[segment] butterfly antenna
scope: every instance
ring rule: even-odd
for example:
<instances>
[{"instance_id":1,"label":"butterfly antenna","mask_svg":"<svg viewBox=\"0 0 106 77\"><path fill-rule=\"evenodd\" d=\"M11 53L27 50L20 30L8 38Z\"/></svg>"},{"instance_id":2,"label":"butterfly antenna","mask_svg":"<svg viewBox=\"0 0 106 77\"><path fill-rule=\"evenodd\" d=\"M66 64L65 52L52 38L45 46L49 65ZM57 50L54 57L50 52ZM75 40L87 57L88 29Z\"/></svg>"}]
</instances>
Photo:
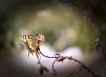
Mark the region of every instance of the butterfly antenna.
<instances>
[{"instance_id":1,"label":"butterfly antenna","mask_svg":"<svg viewBox=\"0 0 106 77\"><path fill-rule=\"evenodd\" d=\"M44 29L44 27L38 31L39 32Z\"/></svg>"},{"instance_id":2,"label":"butterfly antenna","mask_svg":"<svg viewBox=\"0 0 106 77\"><path fill-rule=\"evenodd\" d=\"M33 29L32 28L32 32L34 32L35 33Z\"/></svg>"},{"instance_id":3,"label":"butterfly antenna","mask_svg":"<svg viewBox=\"0 0 106 77\"><path fill-rule=\"evenodd\" d=\"M41 30L45 29L43 28L41 29L37 32L38 34ZM35 34L35 32L32 28L32 32L34 32Z\"/></svg>"}]
</instances>

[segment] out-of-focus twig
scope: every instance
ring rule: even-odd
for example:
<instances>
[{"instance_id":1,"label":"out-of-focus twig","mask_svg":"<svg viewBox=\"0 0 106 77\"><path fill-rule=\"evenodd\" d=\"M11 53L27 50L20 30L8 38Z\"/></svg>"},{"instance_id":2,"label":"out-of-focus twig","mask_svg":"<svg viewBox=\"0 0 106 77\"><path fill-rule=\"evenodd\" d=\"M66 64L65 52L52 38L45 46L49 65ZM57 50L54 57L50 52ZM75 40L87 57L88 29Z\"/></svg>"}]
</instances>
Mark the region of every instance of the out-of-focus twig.
<instances>
[{"instance_id":1,"label":"out-of-focus twig","mask_svg":"<svg viewBox=\"0 0 106 77\"><path fill-rule=\"evenodd\" d=\"M84 19L92 28L96 36L96 39L100 40L99 41L100 47L101 45L102 52L106 60L106 58L105 49L100 39L94 24L93 24L87 14L90 10L90 6L88 9L88 11L83 11L80 6L79 7L76 3L70 2L64 2L65 6L70 7L69 4L75 5L75 6L79 8L82 13L84 17Z\"/></svg>"},{"instance_id":2,"label":"out-of-focus twig","mask_svg":"<svg viewBox=\"0 0 106 77\"><path fill-rule=\"evenodd\" d=\"M73 70L68 76L71 76L73 74L77 74L75 72L79 67L79 66ZM79 73L79 72L80 71L76 72ZM82 68L82 67L81 66L81 68Z\"/></svg>"}]
</instances>

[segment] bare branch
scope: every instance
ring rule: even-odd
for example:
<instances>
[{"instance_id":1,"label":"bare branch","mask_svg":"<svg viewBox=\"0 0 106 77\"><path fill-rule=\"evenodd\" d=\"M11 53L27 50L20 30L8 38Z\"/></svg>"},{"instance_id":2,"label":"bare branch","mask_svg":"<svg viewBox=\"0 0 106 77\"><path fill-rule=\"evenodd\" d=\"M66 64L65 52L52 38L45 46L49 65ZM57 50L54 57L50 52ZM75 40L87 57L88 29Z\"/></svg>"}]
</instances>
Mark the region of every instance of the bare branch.
<instances>
[{"instance_id":1,"label":"bare branch","mask_svg":"<svg viewBox=\"0 0 106 77\"><path fill-rule=\"evenodd\" d=\"M70 7L69 4L75 5L75 6L79 8L82 13L84 17L84 21L85 19L86 21L92 28L97 38L97 40L98 38L102 49L102 52L106 60L106 58L105 49L102 43L96 30L95 26L91 21L87 14L90 10L90 6L88 9L88 11L83 11L80 6L79 7L76 3L70 2L64 2L65 4L65 6Z\"/></svg>"},{"instance_id":2,"label":"bare branch","mask_svg":"<svg viewBox=\"0 0 106 77\"><path fill-rule=\"evenodd\" d=\"M73 74L77 74L75 72L79 67L79 66L71 72L68 76L71 76ZM79 73L79 72L78 71L78 73Z\"/></svg>"},{"instance_id":3,"label":"bare branch","mask_svg":"<svg viewBox=\"0 0 106 77\"><path fill-rule=\"evenodd\" d=\"M73 74L77 74L81 72L82 70L83 72L83 67L80 67L78 72L77 72Z\"/></svg>"},{"instance_id":4,"label":"bare branch","mask_svg":"<svg viewBox=\"0 0 106 77\"><path fill-rule=\"evenodd\" d=\"M92 71L92 70L87 67L84 63L78 60L73 58L72 56L68 57L69 56L61 56L59 53L59 56L54 56L52 57L44 55L40 50L40 52L42 55L43 56L47 58L55 58L55 60L52 65L52 68L54 72L57 70L54 69L54 65L56 61L59 62L58 60L65 58L64 59L72 60L80 64L80 66L87 70L89 72L95 77L102 77L97 75ZM63 61L64 61L64 60L63 59Z\"/></svg>"},{"instance_id":5,"label":"bare branch","mask_svg":"<svg viewBox=\"0 0 106 77\"><path fill-rule=\"evenodd\" d=\"M54 65L58 58L56 58L52 64L52 68L54 72L54 75L57 75L57 73L55 69L54 70Z\"/></svg>"}]
</instances>

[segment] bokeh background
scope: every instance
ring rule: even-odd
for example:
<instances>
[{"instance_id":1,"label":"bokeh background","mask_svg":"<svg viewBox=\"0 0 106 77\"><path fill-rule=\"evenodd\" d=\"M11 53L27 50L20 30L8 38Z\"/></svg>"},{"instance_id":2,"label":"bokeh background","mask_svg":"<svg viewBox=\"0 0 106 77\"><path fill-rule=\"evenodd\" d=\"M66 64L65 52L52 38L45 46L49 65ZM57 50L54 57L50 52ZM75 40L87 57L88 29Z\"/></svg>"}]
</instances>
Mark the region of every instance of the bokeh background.
<instances>
[{"instance_id":1,"label":"bokeh background","mask_svg":"<svg viewBox=\"0 0 106 77\"><path fill-rule=\"evenodd\" d=\"M19 42L18 38L22 35L32 35L36 33L40 33L44 34L45 38L45 42L41 45L41 50L44 54L52 56L56 53L59 53L63 55L72 56L83 62L91 69L97 74L99 74L105 76L104 71L106 67L106 63L100 47L96 50L93 49L93 43L96 38L94 32L89 24L84 21L84 17L83 16L78 8L72 5L71 6L70 8L65 7L62 3L66 0L45 0L47 1L41 0L0 0L0 77L24 77L22 76L31 77L40 77L38 69L39 69L39 65L37 65L37 60L35 55L30 55L29 59L27 56L27 51L23 45ZM81 0L83 1L73 0L75 1L71 1L79 5L83 10L88 10L88 6L90 6L91 10L88 14L93 24L94 24L103 44L105 48L106 46L106 35L105 37L106 29L106 16L105 18L106 11L105 7L106 5L106 1L104 0ZM57 63L55 67L56 68L59 75L60 76L65 76L71 73L71 71L77 67L78 65L77 63L66 60L64 63ZM45 72L44 76L53 76L52 74L51 65L54 59L50 59L44 58L42 56L42 63L50 69L50 73L46 74ZM79 74L75 75L73 75L73 77L86 76L92 76L89 72L85 71L84 71Z\"/></svg>"}]
</instances>

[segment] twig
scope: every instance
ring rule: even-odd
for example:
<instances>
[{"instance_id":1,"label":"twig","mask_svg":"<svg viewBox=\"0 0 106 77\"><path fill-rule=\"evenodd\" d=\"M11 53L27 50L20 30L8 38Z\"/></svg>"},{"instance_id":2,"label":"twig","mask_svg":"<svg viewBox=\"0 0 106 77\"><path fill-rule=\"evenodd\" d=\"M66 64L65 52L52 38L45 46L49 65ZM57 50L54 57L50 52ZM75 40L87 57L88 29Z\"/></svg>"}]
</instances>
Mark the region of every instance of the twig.
<instances>
[{"instance_id":1,"label":"twig","mask_svg":"<svg viewBox=\"0 0 106 77\"><path fill-rule=\"evenodd\" d=\"M83 69L83 67L81 67L78 72L77 72L73 74L77 74L80 73Z\"/></svg>"},{"instance_id":2,"label":"twig","mask_svg":"<svg viewBox=\"0 0 106 77\"><path fill-rule=\"evenodd\" d=\"M74 3L70 2L66 2L64 3L68 6L70 4L74 5L79 8L82 13L84 16L84 18L89 25L90 23L90 25L92 28L97 38L98 40L99 38L99 42L101 43L99 43L101 47L103 55L104 55L105 59L106 59L105 49L100 39L95 27L94 24L93 25L90 19L87 15L88 14L86 13L90 11L90 7L88 11L84 11L81 9L81 7Z\"/></svg>"},{"instance_id":3,"label":"twig","mask_svg":"<svg viewBox=\"0 0 106 77\"><path fill-rule=\"evenodd\" d=\"M74 75L74 73L79 67L79 66L73 70L68 76L71 76L73 73Z\"/></svg>"},{"instance_id":4,"label":"twig","mask_svg":"<svg viewBox=\"0 0 106 77\"><path fill-rule=\"evenodd\" d=\"M61 59L63 61L62 58L64 58L64 59L73 60L81 65L80 66L82 66L84 69L86 69L87 71L90 72L94 77L102 77L95 74L93 71L90 70L84 63L76 59L74 59L71 55L69 58L68 56L62 56L59 54L59 56L53 56L53 57L47 56L42 53L40 50L39 51L41 53L42 56L46 57L46 58L55 58L55 61L53 62L53 65L54 65L54 64L57 61L57 62L60 62L58 60L60 60ZM52 68L55 71L55 69L54 68ZM52 66L53 67L53 66Z\"/></svg>"},{"instance_id":5,"label":"twig","mask_svg":"<svg viewBox=\"0 0 106 77\"><path fill-rule=\"evenodd\" d=\"M38 47L36 47L35 54L36 54L38 60L38 64L40 64L39 72L41 76L44 72L44 71L48 72L50 71L46 68L48 67L43 66L41 63L39 58L40 54L39 55L38 57L38 53L37 55L36 52L39 53L39 52L40 48Z\"/></svg>"},{"instance_id":6,"label":"twig","mask_svg":"<svg viewBox=\"0 0 106 77\"><path fill-rule=\"evenodd\" d=\"M58 58L56 58L52 64L52 68L54 72L54 75L57 75L57 73L55 69L54 70L54 65L56 61Z\"/></svg>"},{"instance_id":7,"label":"twig","mask_svg":"<svg viewBox=\"0 0 106 77\"><path fill-rule=\"evenodd\" d=\"M71 60L75 60L73 61L77 62L85 69L89 72L95 77L102 77L95 74L94 73L94 72L89 69L85 64L84 66L84 63L76 59L72 58L72 56L67 59Z\"/></svg>"}]
</instances>

